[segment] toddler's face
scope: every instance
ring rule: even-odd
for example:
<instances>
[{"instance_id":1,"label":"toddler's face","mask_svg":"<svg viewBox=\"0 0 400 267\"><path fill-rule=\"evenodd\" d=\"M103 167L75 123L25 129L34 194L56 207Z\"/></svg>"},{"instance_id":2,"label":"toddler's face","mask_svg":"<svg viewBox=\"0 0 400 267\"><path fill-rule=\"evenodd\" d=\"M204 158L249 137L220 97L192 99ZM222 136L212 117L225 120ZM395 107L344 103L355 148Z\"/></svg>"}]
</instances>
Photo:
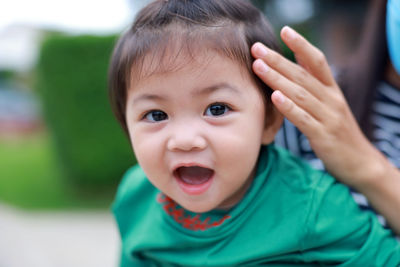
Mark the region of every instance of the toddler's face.
<instances>
[{"instance_id":1,"label":"toddler's face","mask_svg":"<svg viewBox=\"0 0 400 267\"><path fill-rule=\"evenodd\" d=\"M196 59L171 72L157 73L141 80L128 90L127 103L127 123L133 148L138 161L152 184L183 207L194 212L204 212L214 209L230 208L243 197L254 175L255 167L261 144L269 142L273 139L275 133L265 128L265 108L261 94L245 69L238 63L214 53L208 52L207 56L199 55Z\"/></svg>"}]
</instances>

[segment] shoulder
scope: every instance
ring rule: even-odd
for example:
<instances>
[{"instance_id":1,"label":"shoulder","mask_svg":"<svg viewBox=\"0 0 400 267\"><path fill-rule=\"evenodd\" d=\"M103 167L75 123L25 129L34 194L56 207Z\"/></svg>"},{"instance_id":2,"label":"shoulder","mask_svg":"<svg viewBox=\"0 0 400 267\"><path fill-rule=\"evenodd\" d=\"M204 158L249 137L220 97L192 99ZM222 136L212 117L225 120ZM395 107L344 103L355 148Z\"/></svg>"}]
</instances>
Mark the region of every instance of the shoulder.
<instances>
[{"instance_id":1,"label":"shoulder","mask_svg":"<svg viewBox=\"0 0 400 267\"><path fill-rule=\"evenodd\" d=\"M134 165L126 171L122 178L117 190L116 199L116 200L120 200L133 192L131 191L135 191L139 190L144 187L149 183L146 178L146 176L143 171L139 165Z\"/></svg>"},{"instance_id":2,"label":"shoulder","mask_svg":"<svg viewBox=\"0 0 400 267\"><path fill-rule=\"evenodd\" d=\"M276 158L272 174L274 180L278 183L282 184L281 188L287 191L292 195L300 196L305 199L308 204L307 209L310 214L318 214L321 210L328 209L333 213L336 207L338 208L336 215L340 214L341 210L349 210L350 213L359 208L350 194L350 189L339 182L326 171L316 170L312 166L302 159L293 155L287 150L280 148L274 148L272 153L276 154Z\"/></svg>"},{"instance_id":3,"label":"shoulder","mask_svg":"<svg viewBox=\"0 0 400 267\"><path fill-rule=\"evenodd\" d=\"M129 209L133 207L138 207L140 203L140 205L145 205L151 200L153 200L157 193L157 189L149 182L145 174L139 165L135 165L126 171L118 187L115 199L112 208L112 209L117 218L118 214L124 212L125 208Z\"/></svg>"},{"instance_id":4,"label":"shoulder","mask_svg":"<svg viewBox=\"0 0 400 267\"><path fill-rule=\"evenodd\" d=\"M288 151L278 147L271 148L271 158L274 162L272 167L270 180L273 184L281 193L286 195L292 199L302 200L304 205L304 213L312 217L312 214L318 214L322 210L328 209L332 213L336 212L331 206L339 207L339 213L335 213L340 215L340 209L344 210L348 209L350 213L358 208L350 193L350 189L336 180L326 171L316 170L312 166L302 159L293 155ZM343 206L339 205L340 202Z\"/></svg>"},{"instance_id":5,"label":"shoulder","mask_svg":"<svg viewBox=\"0 0 400 267\"><path fill-rule=\"evenodd\" d=\"M313 168L310 164L303 159L294 155L287 150L276 146L271 146L270 151L270 160L274 161L272 171L272 176L288 187L299 190L320 190L328 187L335 183L335 179L325 171L317 170Z\"/></svg>"}]
</instances>

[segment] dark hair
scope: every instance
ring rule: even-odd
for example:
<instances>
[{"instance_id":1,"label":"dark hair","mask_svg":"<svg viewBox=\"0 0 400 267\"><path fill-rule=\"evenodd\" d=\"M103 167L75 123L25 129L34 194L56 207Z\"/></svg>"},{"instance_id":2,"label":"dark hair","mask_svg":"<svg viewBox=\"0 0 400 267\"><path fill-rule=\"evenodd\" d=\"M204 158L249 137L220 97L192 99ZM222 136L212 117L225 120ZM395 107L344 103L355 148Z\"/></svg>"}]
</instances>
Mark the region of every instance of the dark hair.
<instances>
[{"instance_id":1,"label":"dark hair","mask_svg":"<svg viewBox=\"0 0 400 267\"><path fill-rule=\"evenodd\" d=\"M338 76L338 83L345 95L351 109L362 129L369 139L372 140L372 128L371 117L373 101L376 91L378 87L378 83L384 79L384 74L388 61L388 57L386 37L386 0L370 0L368 9L363 27L359 44L354 56L350 58L348 64L341 69Z\"/></svg>"},{"instance_id":2,"label":"dark hair","mask_svg":"<svg viewBox=\"0 0 400 267\"><path fill-rule=\"evenodd\" d=\"M161 71L167 71L178 67L174 61L176 57L184 55L190 60L194 59L198 51L212 50L244 65L263 93L267 109L273 108L270 102L271 89L262 82L253 74L251 66L253 60L250 53L250 46L258 41L275 50L279 51L279 46L271 26L260 11L252 5L250 1L242 0L156 0L149 4L140 11L130 29L122 35L115 48L112 57L109 72L109 92L111 104L115 114L125 131L127 131L125 112L127 91L133 83L147 75Z\"/></svg>"}]
</instances>

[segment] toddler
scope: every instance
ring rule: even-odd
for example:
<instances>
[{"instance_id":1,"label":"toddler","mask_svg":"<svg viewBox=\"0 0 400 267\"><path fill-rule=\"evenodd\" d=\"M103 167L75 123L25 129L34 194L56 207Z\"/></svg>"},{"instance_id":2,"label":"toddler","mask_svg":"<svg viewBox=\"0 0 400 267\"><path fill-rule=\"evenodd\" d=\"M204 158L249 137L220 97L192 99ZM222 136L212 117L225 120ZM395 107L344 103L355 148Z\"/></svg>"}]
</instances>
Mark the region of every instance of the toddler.
<instances>
[{"instance_id":1,"label":"toddler","mask_svg":"<svg viewBox=\"0 0 400 267\"><path fill-rule=\"evenodd\" d=\"M360 211L346 188L327 174L313 169L287 152L274 146L273 141L283 119L269 100L272 91L253 74L250 47L256 42L261 42L278 51L277 41L271 28L264 17L248 0L158 0L151 3L139 12L133 25L121 38L115 48L110 68L110 95L116 116L128 135L139 164L128 170L120 185L113 208L122 238L121 266L254 266L258 265L287 266L337 265L344 266L397 266L400 262L400 246L389 231L383 229L372 214Z\"/></svg>"}]
</instances>

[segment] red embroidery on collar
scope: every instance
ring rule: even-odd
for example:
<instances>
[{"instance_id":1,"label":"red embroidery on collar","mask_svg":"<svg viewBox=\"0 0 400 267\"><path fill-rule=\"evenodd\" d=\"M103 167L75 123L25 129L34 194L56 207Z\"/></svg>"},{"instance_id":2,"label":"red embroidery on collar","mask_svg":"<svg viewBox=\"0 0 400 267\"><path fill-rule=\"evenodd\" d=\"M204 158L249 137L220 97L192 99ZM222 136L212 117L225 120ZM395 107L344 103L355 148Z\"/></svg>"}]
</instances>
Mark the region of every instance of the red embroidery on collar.
<instances>
[{"instance_id":1,"label":"red embroidery on collar","mask_svg":"<svg viewBox=\"0 0 400 267\"><path fill-rule=\"evenodd\" d=\"M169 214L173 219L184 227L184 228L196 231L199 230L203 231L220 225L228 219L232 216L226 215L219 220L218 221L210 222L211 218L209 216L202 221L199 214L192 217L186 213L184 209L179 207L172 199L160 193L157 198L158 202L163 204L163 208L167 214Z\"/></svg>"}]
</instances>

